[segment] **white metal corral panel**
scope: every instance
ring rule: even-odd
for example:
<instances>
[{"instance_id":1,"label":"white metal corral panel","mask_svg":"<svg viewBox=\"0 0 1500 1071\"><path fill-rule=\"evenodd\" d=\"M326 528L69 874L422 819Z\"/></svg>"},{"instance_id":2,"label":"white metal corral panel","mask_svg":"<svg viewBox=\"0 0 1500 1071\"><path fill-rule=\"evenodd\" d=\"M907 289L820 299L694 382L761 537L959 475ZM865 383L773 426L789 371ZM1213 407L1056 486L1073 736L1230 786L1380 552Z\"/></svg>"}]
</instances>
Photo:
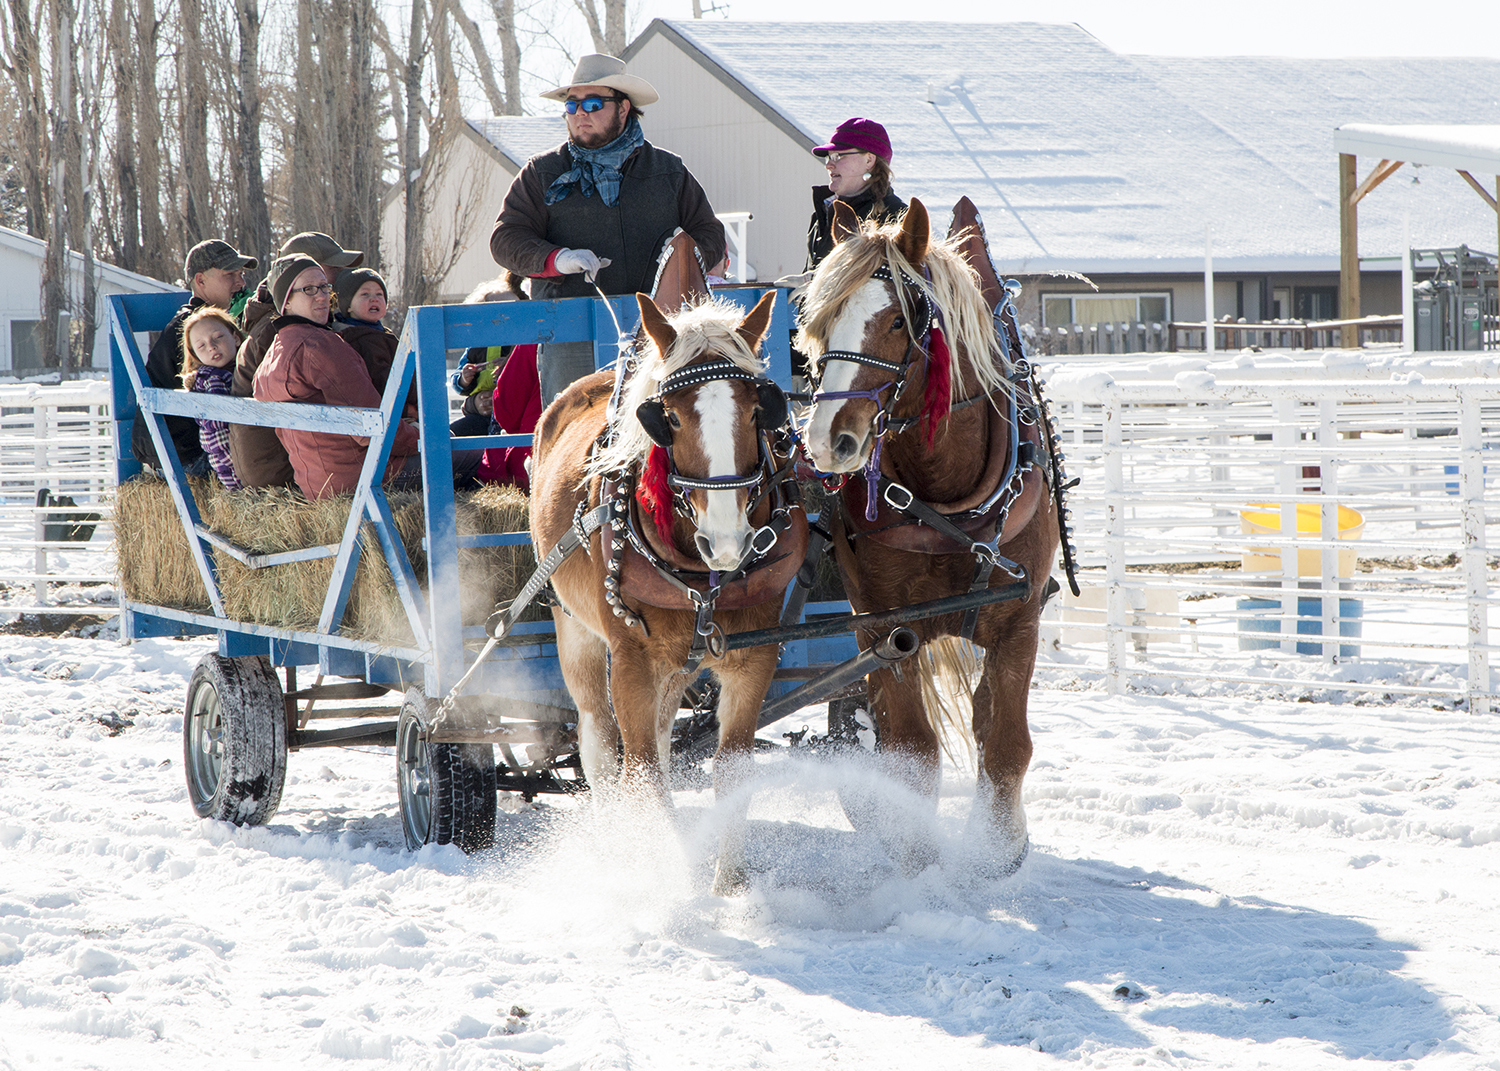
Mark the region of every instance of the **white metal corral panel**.
<instances>
[{"instance_id":1,"label":"white metal corral panel","mask_svg":"<svg viewBox=\"0 0 1500 1071\"><path fill-rule=\"evenodd\" d=\"M761 281L801 271L806 257L806 232L811 210L811 187L824 182L824 168L810 153L665 36L656 34L630 61L630 68L648 79L660 92L661 100L647 109L643 125L649 141L681 156L706 190L716 211L750 211L754 217L748 229L749 258Z\"/></svg>"}]
</instances>

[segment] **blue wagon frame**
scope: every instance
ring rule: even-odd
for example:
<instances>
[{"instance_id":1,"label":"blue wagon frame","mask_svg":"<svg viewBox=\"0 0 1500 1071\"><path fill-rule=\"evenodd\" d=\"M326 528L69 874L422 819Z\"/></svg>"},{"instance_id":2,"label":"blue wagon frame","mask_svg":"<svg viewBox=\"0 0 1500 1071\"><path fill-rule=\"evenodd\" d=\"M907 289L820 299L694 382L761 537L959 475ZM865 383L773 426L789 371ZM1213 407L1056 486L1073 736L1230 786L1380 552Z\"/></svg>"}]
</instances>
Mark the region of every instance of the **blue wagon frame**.
<instances>
[{"instance_id":1,"label":"blue wagon frame","mask_svg":"<svg viewBox=\"0 0 1500 1071\"><path fill-rule=\"evenodd\" d=\"M640 316L634 297L597 298L414 307L410 310L379 410L262 401L154 388L149 384L136 335L162 329L190 295L180 292L109 297L109 319L116 475L121 484L142 472L130 449L134 421L145 419L212 611L190 611L122 599L122 639L217 634L222 657L264 656L289 672L288 690L295 691L295 667L316 666L317 674L358 680L373 687L369 694L418 686L431 698L446 695L471 666L472 654L464 644L484 638L484 628L461 624L457 554L460 549L531 543L528 532L458 535L451 473L447 351L473 347L556 341L591 341L599 368L615 360L621 341L616 322L632 332ZM227 422L369 436L370 444L340 543L275 554L255 554L204 526L163 418L169 415L213 417ZM214 553L230 555L252 569L332 556L333 570L316 631L297 630L230 619L220 594ZM414 381L418 396L427 572L425 592L401 543L380 480L394 443L398 407ZM348 638L339 631L362 547L359 531L369 521L417 641L407 648ZM516 694L518 660L525 662L525 680L536 701L567 704L550 621L517 625L518 643L497 647L465 688L470 692ZM791 639L783 645L781 676L793 681L814 675L809 667L845 660L857 651L848 634ZM791 318L784 290L774 309L766 349L771 377L789 387ZM388 742L389 725L289 732L291 749L323 743ZM530 445L530 435L466 437L463 448ZM717 296L750 309L767 290L750 287L717 291ZM807 603L807 613L847 613L847 602ZM785 678L773 684L772 697L794 688ZM343 686L343 697L359 699L358 690Z\"/></svg>"}]
</instances>

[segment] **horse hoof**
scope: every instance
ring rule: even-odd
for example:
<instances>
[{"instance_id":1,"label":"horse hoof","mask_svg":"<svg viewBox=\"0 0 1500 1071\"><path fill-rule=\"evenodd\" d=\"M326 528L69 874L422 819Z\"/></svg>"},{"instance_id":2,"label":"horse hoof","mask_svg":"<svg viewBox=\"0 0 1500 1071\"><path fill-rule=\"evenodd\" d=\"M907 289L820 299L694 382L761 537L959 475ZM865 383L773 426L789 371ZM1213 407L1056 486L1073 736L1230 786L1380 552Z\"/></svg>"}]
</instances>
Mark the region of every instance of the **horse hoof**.
<instances>
[{"instance_id":1,"label":"horse hoof","mask_svg":"<svg viewBox=\"0 0 1500 1071\"><path fill-rule=\"evenodd\" d=\"M1022 843L1019 849L1007 858L995 855L976 861L973 868L979 876L989 881L999 881L1015 876L1029 855L1031 844L1028 836Z\"/></svg>"}]
</instances>

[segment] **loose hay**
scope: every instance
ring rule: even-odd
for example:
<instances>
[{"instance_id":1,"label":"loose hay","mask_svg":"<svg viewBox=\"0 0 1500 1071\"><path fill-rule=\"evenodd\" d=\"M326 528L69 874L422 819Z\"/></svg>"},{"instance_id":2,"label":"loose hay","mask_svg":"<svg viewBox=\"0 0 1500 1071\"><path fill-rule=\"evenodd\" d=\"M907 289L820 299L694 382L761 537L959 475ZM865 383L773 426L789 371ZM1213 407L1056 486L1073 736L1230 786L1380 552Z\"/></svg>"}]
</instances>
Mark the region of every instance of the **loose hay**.
<instances>
[{"instance_id":1,"label":"loose hay","mask_svg":"<svg viewBox=\"0 0 1500 1071\"><path fill-rule=\"evenodd\" d=\"M115 520L120 588L131 601L206 613L210 605L165 482L139 478L118 487ZM227 491L215 482L188 480L203 521L216 534L255 553L270 554L340 542L353 496L309 502L287 489ZM253 570L221 552L215 558L228 619L296 630L315 630L332 575L333 557ZM343 623L344 636L394 646L412 645L413 634L371 525L366 523L361 531L362 549ZM530 546L459 550L457 562L463 624L481 624L498 603L513 597L536 564ZM492 485L456 497L456 522L459 535L522 531L528 528L528 499L515 487ZM427 578L422 495L418 492L388 493L396 527L419 583L425 587Z\"/></svg>"}]
</instances>

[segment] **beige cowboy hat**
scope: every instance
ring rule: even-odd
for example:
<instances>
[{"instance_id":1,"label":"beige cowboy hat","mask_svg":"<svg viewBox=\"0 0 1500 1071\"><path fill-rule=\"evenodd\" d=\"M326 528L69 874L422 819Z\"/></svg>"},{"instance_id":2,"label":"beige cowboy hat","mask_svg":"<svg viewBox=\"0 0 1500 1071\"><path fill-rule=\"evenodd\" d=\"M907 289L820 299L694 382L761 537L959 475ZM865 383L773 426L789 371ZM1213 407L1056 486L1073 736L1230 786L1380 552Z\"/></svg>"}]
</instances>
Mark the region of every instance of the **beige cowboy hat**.
<instances>
[{"instance_id":1,"label":"beige cowboy hat","mask_svg":"<svg viewBox=\"0 0 1500 1071\"><path fill-rule=\"evenodd\" d=\"M639 109L655 103L659 100L659 94L651 84L642 78L626 73L626 65L621 59L602 54L588 54L580 59L570 81L541 94L542 98L564 101L569 91L575 87L596 85L611 88L629 97L633 107Z\"/></svg>"}]
</instances>

